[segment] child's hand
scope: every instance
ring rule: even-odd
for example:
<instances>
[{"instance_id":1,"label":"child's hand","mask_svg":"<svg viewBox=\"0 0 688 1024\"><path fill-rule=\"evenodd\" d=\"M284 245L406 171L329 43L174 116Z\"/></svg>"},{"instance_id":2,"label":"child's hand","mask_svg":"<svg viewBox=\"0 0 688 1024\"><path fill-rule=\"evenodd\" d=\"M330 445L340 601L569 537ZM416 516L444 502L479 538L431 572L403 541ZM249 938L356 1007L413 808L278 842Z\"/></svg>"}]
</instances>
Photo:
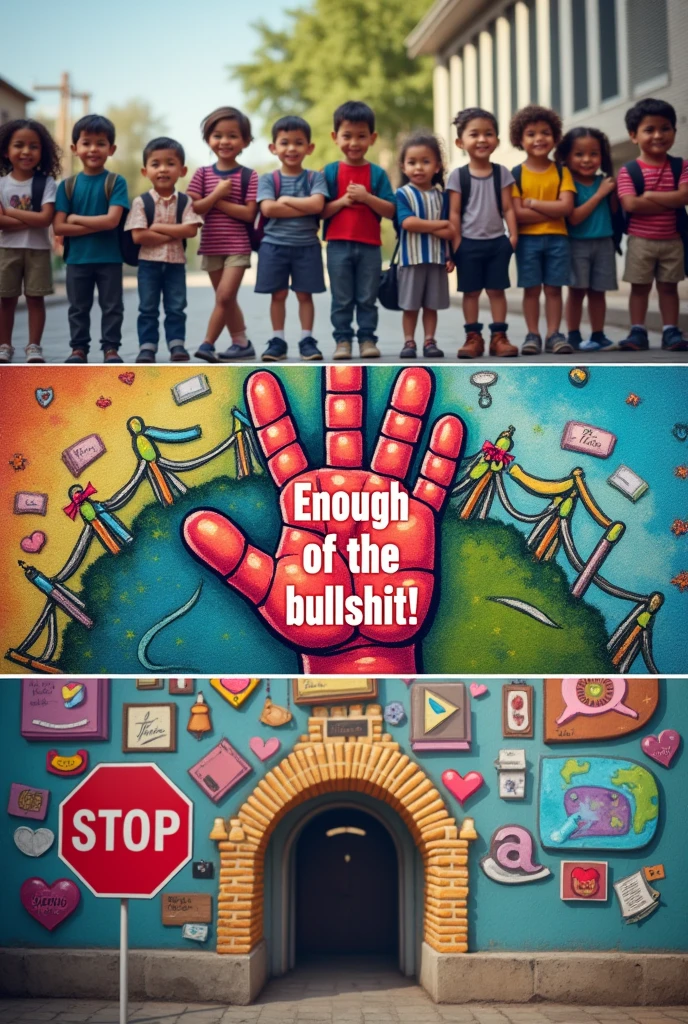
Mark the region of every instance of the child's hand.
<instances>
[{"instance_id":1,"label":"child's hand","mask_svg":"<svg viewBox=\"0 0 688 1024\"><path fill-rule=\"evenodd\" d=\"M232 177L227 178L219 181L212 193L218 198L224 198L230 195L232 190Z\"/></svg>"},{"instance_id":2,"label":"child's hand","mask_svg":"<svg viewBox=\"0 0 688 1024\"><path fill-rule=\"evenodd\" d=\"M598 189L598 193L602 196L606 196L614 192L616 187L616 183L614 178L610 176L606 176L601 182Z\"/></svg>"},{"instance_id":3,"label":"child's hand","mask_svg":"<svg viewBox=\"0 0 688 1024\"><path fill-rule=\"evenodd\" d=\"M534 208L533 203L534 203L533 199L529 198L524 198L522 201L522 205L526 208L532 209Z\"/></svg>"},{"instance_id":4,"label":"child's hand","mask_svg":"<svg viewBox=\"0 0 688 1024\"><path fill-rule=\"evenodd\" d=\"M455 268L455 264L453 260L448 258L445 263L446 269L448 273L452 273L453 272Z\"/></svg>"},{"instance_id":5,"label":"child's hand","mask_svg":"<svg viewBox=\"0 0 688 1024\"><path fill-rule=\"evenodd\" d=\"M363 184L350 183L347 188L347 195L351 198L353 202L361 202L366 203L370 195L370 194Z\"/></svg>"},{"instance_id":6,"label":"child's hand","mask_svg":"<svg viewBox=\"0 0 688 1024\"><path fill-rule=\"evenodd\" d=\"M519 238L518 234L514 234L509 236L509 240L513 250L515 251L517 247Z\"/></svg>"}]
</instances>

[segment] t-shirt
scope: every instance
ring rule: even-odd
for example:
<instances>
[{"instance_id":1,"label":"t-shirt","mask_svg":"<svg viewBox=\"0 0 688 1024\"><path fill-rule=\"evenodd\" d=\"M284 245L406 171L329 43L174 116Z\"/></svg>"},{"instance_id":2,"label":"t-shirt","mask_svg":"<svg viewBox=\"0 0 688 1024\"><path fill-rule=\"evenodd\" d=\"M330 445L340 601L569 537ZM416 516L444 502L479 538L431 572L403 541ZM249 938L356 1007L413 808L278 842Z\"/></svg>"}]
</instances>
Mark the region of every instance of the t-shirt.
<instances>
[{"instance_id":1,"label":"t-shirt","mask_svg":"<svg viewBox=\"0 0 688 1024\"><path fill-rule=\"evenodd\" d=\"M613 236L610 196L606 196L586 219L580 223L575 225L568 223L569 234L572 238L585 239L604 238ZM578 207L582 205L595 195L603 179L603 175L597 175L593 182L588 185L579 181L575 182L577 191L574 200L574 206Z\"/></svg>"},{"instance_id":2,"label":"t-shirt","mask_svg":"<svg viewBox=\"0 0 688 1024\"><path fill-rule=\"evenodd\" d=\"M25 181L18 181L10 174L0 177L0 202L9 214L12 209L36 212L32 210L31 200L33 177ZM51 248L49 227L26 227L20 230L14 231L0 231L0 247L42 250ZM42 204L54 203L58 187L53 177L46 178Z\"/></svg>"},{"instance_id":3,"label":"t-shirt","mask_svg":"<svg viewBox=\"0 0 688 1024\"><path fill-rule=\"evenodd\" d=\"M644 214L631 214L628 223L627 234L650 239L659 240L675 239L679 237L676 226L676 209L667 208L665 212L650 215ZM645 191L675 191L676 187L668 159L659 167L638 160L645 184ZM619 196L636 194L635 188L626 167L622 167L617 177L617 192ZM684 160L683 167L678 184L688 184L688 162Z\"/></svg>"},{"instance_id":4,"label":"t-shirt","mask_svg":"<svg viewBox=\"0 0 688 1024\"><path fill-rule=\"evenodd\" d=\"M523 163L521 171L521 192L515 182L512 188L513 197L530 198L542 201L556 201L560 193L566 191L577 192L570 170L566 167L562 168L561 185L556 165L552 161L545 172L534 172ZM564 217L531 224L519 224L519 234L560 234L564 235L568 234L566 221Z\"/></svg>"},{"instance_id":5,"label":"t-shirt","mask_svg":"<svg viewBox=\"0 0 688 1024\"><path fill-rule=\"evenodd\" d=\"M167 242L154 246L141 246L139 253L139 260L157 262L185 264L186 258L182 239L170 237ZM177 223L177 206L179 193L175 192L168 198L161 197L155 189L151 189L149 193L154 201L154 216L151 228L160 223L173 225ZM144 229L149 228L142 196L136 196L132 202L131 208L125 224L125 230ZM188 198L181 217L181 224L203 224L203 217L194 211L192 201Z\"/></svg>"},{"instance_id":6,"label":"t-shirt","mask_svg":"<svg viewBox=\"0 0 688 1024\"><path fill-rule=\"evenodd\" d=\"M108 172L104 170L97 175L88 175L82 172L77 175L71 202L67 199L65 181L61 182L58 188L56 202L56 211L68 214L72 213L87 216L101 216L107 214L110 206L118 206L129 210L129 204L126 181L121 175L117 175L109 202L105 192L105 183ZM69 238L69 251L65 262L69 265L99 263L123 263L117 228Z\"/></svg>"},{"instance_id":7,"label":"t-shirt","mask_svg":"<svg viewBox=\"0 0 688 1024\"><path fill-rule=\"evenodd\" d=\"M319 216L315 215L289 218L269 218L265 226L264 240L273 244L297 246L319 244L318 236ZM279 196L308 197L314 195L324 195L327 199L328 195L324 174L320 171L303 171L297 176L290 176L278 171L280 182ZM260 176L257 199L259 204L265 200L272 200L276 198L273 171Z\"/></svg>"},{"instance_id":8,"label":"t-shirt","mask_svg":"<svg viewBox=\"0 0 688 1024\"><path fill-rule=\"evenodd\" d=\"M493 171L488 177L481 177L471 174L471 188L467 207L462 209L462 221L461 232L463 238L484 240L497 238L505 234L503 218L499 211L495 193ZM455 168L450 174L446 186L447 190L461 193L460 168ZM513 174L505 167L501 165L501 189L514 183Z\"/></svg>"},{"instance_id":9,"label":"t-shirt","mask_svg":"<svg viewBox=\"0 0 688 1024\"><path fill-rule=\"evenodd\" d=\"M400 266L409 266L423 264L444 264L449 255L449 243L431 234L408 231L403 228L403 220L409 217L417 217L428 220L437 220L448 219L446 195L441 186L437 184L427 191L421 190L411 184L407 184L396 191L397 220L399 225L400 258Z\"/></svg>"},{"instance_id":10,"label":"t-shirt","mask_svg":"<svg viewBox=\"0 0 688 1024\"><path fill-rule=\"evenodd\" d=\"M327 225L327 241L342 240L381 246L380 219L370 207L363 203L358 202L349 207L345 207L333 216ZM372 194L372 169L370 164L350 165L340 160L337 166L337 185L336 194L329 197L336 200L345 194L349 184L359 184L364 186L368 192ZM382 173L382 180L386 186L380 197L394 203L394 196L386 174Z\"/></svg>"},{"instance_id":11,"label":"t-shirt","mask_svg":"<svg viewBox=\"0 0 688 1024\"><path fill-rule=\"evenodd\" d=\"M214 205L206 214L201 234L201 241L198 252L202 255L228 255L251 254L251 247L247 223L229 216ZM204 198L211 194L221 180L231 179L232 186L228 195L224 197L226 201L240 205L244 202L242 195L241 169L240 165L228 171L219 170L215 164L197 169L187 187L187 191ZM257 196L258 176L255 171L251 171L245 198L246 203L254 202Z\"/></svg>"}]
</instances>

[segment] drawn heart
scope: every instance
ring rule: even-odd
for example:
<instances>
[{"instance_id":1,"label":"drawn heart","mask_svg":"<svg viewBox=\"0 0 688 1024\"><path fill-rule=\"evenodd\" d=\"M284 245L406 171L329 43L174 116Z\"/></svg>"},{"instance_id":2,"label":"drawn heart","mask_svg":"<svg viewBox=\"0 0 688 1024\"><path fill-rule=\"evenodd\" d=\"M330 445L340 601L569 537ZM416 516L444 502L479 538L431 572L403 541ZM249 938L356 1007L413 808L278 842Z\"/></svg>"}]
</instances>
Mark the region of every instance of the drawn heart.
<instances>
[{"instance_id":1,"label":"drawn heart","mask_svg":"<svg viewBox=\"0 0 688 1024\"><path fill-rule=\"evenodd\" d=\"M32 857L39 857L50 849L54 842L55 836L53 832L47 828L39 828L35 831L27 826L21 826L14 831L14 841L19 850L26 855Z\"/></svg>"},{"instance_id":2,"label":"drawn heart","mask_svg":"<svg viewBox=\"0 0 688 1024\"><path fill-rule=\"evenodd\" d=\"M35 531L29 536L22 538L20 545L21 549L26 553L35 554L41 551L47 540L45 533L41 531Z\"/></svg>"},{"instance_id":3,"label":"drawn heart","mask_svg":"<svg viewBox=\"0 0 688 1024\"><path fill-rule=\"evenodd\" d=\"M681 735L675 730L664 730L658 736L652 735L645 737L641 742L641 747L645 754L665 767L669 767L679 748L681 741Z\"/></svg>"},{"instance_id":4,"label":"drawn heart","mask_svg":"<svg viewBox=\"0 0 688 1024\"><path fill-rule=\"evenodd\" d=\"M450 769L443 772L441 778L445 786L454 797L462 804L472 796L484 783L484 777L479 771L470 771L464 776L455 771Z\"/></svg>"},{"instance_id":5,"label":"drawn heart","mask_svg":"<svg viewBox=\"0 0 688 1024\"><path fill-rule=\"evenodd\" d=\"M220 681L221 686L229 692L236 695L244 691L249 686L250 678L222 678Z\"/></svg>"},{"instance_id":6,"label":"drawn heart","mask_svg":"<svg viewBox=\"0 0 688 1024\"><path fill-rule=\"evenodd\" d=\"M598 870L594 868L585 869L579 866L573 869L571 873L572 877L579 882L589 882L599 880L600 875Z\"/></svg>"},{"instance_id":7,"label":"drawn heart","mask_svg":"<svg viewBox=\"0 0 688 1024\"><path fill-rule=\"evenodd\" d=\"M54 392L52 388L40 388L35 390L35 396L38 403L41 407L46 408L50 405L54 398Z\"/></svg>"},{"instance_id":8,"label":"drawn heart","mask_svg":"<svg viewBox=\"0 0 688 1024\"><path fill-rule=\"evenodd\" d=\"M63 700L67 708L71 708L79 706L85 700L86 696L84 685L80 683L74 683L72 684L64 684L61 691Z\"/></svg>"},{"instance_id":9,"label":"drawn heart","mask_svg":"<svg viewBox=\"0 0 688 1024\"><path fill-rule=\"evenodd\" d=\"M95 402L96 406L100 408L108 408L112 404L112 400L108 397L103 396L101 395Z\"/></svg>"},{"instance_id":10,"label":"drawn heart","mask_svg":"<svg viewBox=\"0 0 688 1024\"><path fill-rule=\"evenodd\" d=\"M281 745L279 739L272 737L265 741L260 737L252 737L249 742L249 746L251 750L261 761L265 761L276 754Z\"/></svg>"},{"instance_id":11,"label":"drawn heart","mask_svg":"<svg viewBox=\"0 0 688 1024\"><path fill-rule=\"evenodd\" d=\"M26 880L22 885L20 891L20 899L27 912L49 931L53 930L75 911L80 901L80 890L75 883L67 879L60 879L50 885L41 878L34 877Z\"/></svg>"},{"instance_id":12,"label":"drawn heart","mask_svg":"<svg viewBox=\"0 0 688 1024\"><path fill-rule=\"evenodd\" d=\"M469 689L471 694L475 699L489 692L486 684L481 684L474 682L470 684Z\"/></svg>"},{"instance_id":13,"label":"drawn heart","mask_svg":"<svg viewBox=\"0 0 688 1024\"><path fill-rule=\"evenodd\" d=\"M135 373L131 371L127 371L122 373L118 375L118 379L123 383L127 385L132 385L134 381L135 377Z\"/></svg>"}]
</instances>

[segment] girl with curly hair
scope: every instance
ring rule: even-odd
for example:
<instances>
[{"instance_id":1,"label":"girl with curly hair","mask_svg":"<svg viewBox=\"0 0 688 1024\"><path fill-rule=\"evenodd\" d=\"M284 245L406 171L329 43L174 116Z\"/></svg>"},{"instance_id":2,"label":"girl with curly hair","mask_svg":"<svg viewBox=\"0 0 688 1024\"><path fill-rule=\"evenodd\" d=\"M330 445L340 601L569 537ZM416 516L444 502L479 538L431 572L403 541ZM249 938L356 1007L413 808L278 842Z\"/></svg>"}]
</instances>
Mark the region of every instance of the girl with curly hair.
<instances>
[{"instance_id":1,"label":"girl with curly hair","mask_svg":"<svg viewBox=\"0 0 688 1024\"><path fill-rule=\"evenodd\" d=\"M45 321L44 296L53 292L49 226L53 220L57 187L56 180L60 173L60 156L58 148L45 126L32 119L17 119L0 126L0 363L10 363L13 355L12 338L16 306L23 289L28 305L29 341L25 351L27 362L44 363L41 342Z\"/></svg>"}]
</instances>

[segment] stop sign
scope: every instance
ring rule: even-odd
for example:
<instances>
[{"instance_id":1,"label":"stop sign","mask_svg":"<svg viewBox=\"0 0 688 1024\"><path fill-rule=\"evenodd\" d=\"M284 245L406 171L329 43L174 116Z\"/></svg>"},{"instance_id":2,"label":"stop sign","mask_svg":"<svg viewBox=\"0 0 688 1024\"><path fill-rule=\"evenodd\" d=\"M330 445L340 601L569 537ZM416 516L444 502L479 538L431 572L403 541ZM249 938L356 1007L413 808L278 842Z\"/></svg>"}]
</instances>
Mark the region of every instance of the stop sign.
<instances>
[{"instance_id":1,"label":"stop sign","mask_svg":"<svg viewBox=\"0 0 688 1024\"><path fill-rule=\"evenodd\" d=\"M98 765L61 803L59 809L59 857L96 896L120 898L152 898L191 859L193 843L193 803L154 763L116 764L103 763Z\"/></svg>"}]
</instances>

